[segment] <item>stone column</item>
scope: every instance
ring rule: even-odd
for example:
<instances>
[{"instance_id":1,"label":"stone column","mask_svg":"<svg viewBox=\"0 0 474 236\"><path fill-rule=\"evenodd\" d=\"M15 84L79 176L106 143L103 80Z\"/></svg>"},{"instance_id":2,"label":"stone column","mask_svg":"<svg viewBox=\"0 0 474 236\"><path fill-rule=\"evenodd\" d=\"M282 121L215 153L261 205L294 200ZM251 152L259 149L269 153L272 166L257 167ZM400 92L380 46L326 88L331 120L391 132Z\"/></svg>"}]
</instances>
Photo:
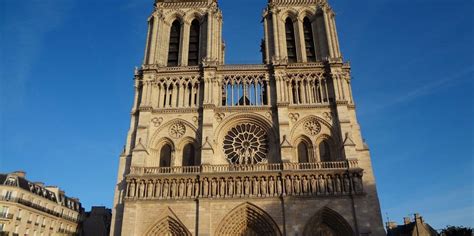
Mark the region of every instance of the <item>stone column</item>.
<instances>
[{"instance_id":1,"label":"stone column","mask_svg":"<svg viewBox=\"0 0 474 236\"><path fill-rule=\"evenodd\" d=\"M189 65L188 64L189 48L190 26L190 22L186 22L186 20L182 25L182 32L181 36L182 36L181 42L182 42L180 49L181 49L180 55L181 55L180 65L185 66Z\"/></svg>"},{"instance_id":2,"label":"stone column","mask_svg":"<svg viewBox=\"0 0 474 236\"><path fill-rule=\"evenodd\" d=\"M307 62L306 46L304 34L304 30L303 23L301 19L298 19L296 23L297 27L297 36L298 34L297 40L298 38L297 42L299 43L299 51L298 49L300 60L298 61L303 62Z\"/></svg>"}]
</instances>

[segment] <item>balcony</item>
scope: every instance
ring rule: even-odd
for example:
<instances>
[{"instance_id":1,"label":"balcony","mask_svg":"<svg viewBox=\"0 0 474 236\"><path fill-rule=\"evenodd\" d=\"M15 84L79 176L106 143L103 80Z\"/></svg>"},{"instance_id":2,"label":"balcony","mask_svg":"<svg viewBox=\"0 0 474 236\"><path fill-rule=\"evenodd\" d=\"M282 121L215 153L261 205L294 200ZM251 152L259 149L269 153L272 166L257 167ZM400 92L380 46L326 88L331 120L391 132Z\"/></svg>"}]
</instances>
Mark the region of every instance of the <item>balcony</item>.
<instances>
[{"instance_id":1,"label":"balcony","mask_svg":"<svg viewBox=\"0 0 474 236\"><path fill-rule=\"evenodd\" d=\"M253 197L259 198L292 196L299 197L338 196L363 194L362 169L358 167L357 159L337 162L303 163L289 163L246 165L209 165L185 167L151 168L131 167L131 173L126 177L127 185L126 200L177 199L220 198L230 198Z\"/></svg>"},{"instance_id":2,"label":"balcony","mask_svg":"<svg viewBox=\"0 0 474 236\"><path fill-rule=\"evenodd\" d=\"M13 219L13 214L3 212L1 213L0 214L0 219L10 220Z\"/></svg>"}]
</instances>

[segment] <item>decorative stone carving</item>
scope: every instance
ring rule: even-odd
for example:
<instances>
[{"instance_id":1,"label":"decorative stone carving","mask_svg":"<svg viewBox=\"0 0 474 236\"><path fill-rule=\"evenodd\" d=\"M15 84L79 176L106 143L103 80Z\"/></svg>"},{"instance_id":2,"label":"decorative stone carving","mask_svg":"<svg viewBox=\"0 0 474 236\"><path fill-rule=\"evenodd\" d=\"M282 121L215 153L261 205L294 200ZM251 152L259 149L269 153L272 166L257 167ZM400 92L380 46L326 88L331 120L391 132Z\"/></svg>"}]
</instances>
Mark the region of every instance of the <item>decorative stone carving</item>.
<instances>
[{"instance_id":1,"label":"decorative stone carving","mask_svg":"<svg viewBox=\"0 0 474 236\"><path fill-rule=\"evenodd\" d=\"M333 120L332 119L332 112L324 112L323 115L324 119L328 120L329 121Z\"/></svg>"},{"instance_id":2,"label":"decorative stone carving","mask_svg":"<svg viewBox=\"0 0 474 236\"><path fill-rule=\"evenodd\" d=\"M312 119L304 123L304 130L308 135L315 136L320 133L321 129L321 125L316 119Z\"/></svg>"},{"instance_id":3,"label":"decorative stone carving","mask_svg":"<svg viewBox=\"0 0 474 236\"><path fill-rule=\"evenodd\" d=\"M177 122L173 124L172 124L169 129L169 133L170 137L175 138L175 139L183 137L183 136L186 132L186 128L184 124L181 122Z\"/></svg>"},{"instance_id":4,"label":"decorative stone carving","mask_svg":"<svg viewBox=\"0 0 474 236\"><path fill-rule=\"evenodd\" d=\"M225 117L225 113L216 113L215 116L216 121L220 123Z\"/></svg>"},{"instance_id":5,"label":"decorative stone carving","mask_svg":"<svg viewBox=\"0 0 474 236\"><path fill-rule=\"evenodd\" d=\"M230 163L237 164L248 164L267 163L267 148L268 144L267 137L267 133L264 128L260 127L259 125L246 123L247 124L240 124L230 129L224 139L224 152L226 156Z\"/></svg>"},{"instance_id":6,"label":"decorative stone carving","mask_svg":"<svg viewBox=\"0 0 474 236\"><path fill-rule=\"evenodd\" d=\"M289 117L292 122L297 122L300 116L300 114L296 113L289 113Z\"/></svg>"},{"instance_id":7,"label":"decorative stone carving","mask_svg":"<svg viewBox=\"0 0 474 236\"><path fill-rule=\"evenodd\" d=\"M162 123L163 122L163 118L162 117L158 118L156 117L151 120L155 127L159 127Z\"/></svg>"}]
</instances>

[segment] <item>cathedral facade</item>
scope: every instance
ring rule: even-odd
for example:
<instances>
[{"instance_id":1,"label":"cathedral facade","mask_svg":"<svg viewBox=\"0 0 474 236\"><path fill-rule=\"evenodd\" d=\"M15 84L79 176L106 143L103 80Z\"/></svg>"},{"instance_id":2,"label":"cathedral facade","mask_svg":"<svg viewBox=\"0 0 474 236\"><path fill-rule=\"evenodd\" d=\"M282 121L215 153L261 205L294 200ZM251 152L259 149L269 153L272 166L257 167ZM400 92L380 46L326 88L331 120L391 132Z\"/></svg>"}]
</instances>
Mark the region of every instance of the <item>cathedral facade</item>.
<instances>
[{"instance_id":1,"label":"cathedral facade","mask_svg":"<svg viewBox=\"0 0 474 236\"><path fill-rule=\"evenodd\" d=\"M328 236L385 235L369 151L361 136L351 89L350 65L343 60L340 50L334 12L326 0L270 0L263 14L264 38L262 45L263 64L250 65L226 65L222 32L222 13L216 0L156 0L153 12L148 21L148 34L143 65L135 71L135 97L126 145L120 159L113 211L111 235L323 235Z\"/></svg>"}]
</instances>

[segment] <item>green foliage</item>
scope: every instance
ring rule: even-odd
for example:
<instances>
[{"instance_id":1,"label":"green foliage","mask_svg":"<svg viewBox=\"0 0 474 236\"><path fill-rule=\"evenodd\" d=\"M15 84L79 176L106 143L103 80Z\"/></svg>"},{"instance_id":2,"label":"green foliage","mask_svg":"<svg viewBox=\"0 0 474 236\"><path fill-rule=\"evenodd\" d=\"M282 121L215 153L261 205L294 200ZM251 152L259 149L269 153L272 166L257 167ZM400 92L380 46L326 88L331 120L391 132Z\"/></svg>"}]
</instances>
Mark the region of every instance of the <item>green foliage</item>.
<instances>
[{"instance_id":1,"label":"green foliage","mask_svg":"<svg viewBox=\"0 0 474 236\"><path fill-rule=\"evenodd\" d=\"M447 226L446 228L441 231L441 235L444 236L472 236L472 233L473 229L469 227L459 226Z\"/></svg>"}]
</instances>

